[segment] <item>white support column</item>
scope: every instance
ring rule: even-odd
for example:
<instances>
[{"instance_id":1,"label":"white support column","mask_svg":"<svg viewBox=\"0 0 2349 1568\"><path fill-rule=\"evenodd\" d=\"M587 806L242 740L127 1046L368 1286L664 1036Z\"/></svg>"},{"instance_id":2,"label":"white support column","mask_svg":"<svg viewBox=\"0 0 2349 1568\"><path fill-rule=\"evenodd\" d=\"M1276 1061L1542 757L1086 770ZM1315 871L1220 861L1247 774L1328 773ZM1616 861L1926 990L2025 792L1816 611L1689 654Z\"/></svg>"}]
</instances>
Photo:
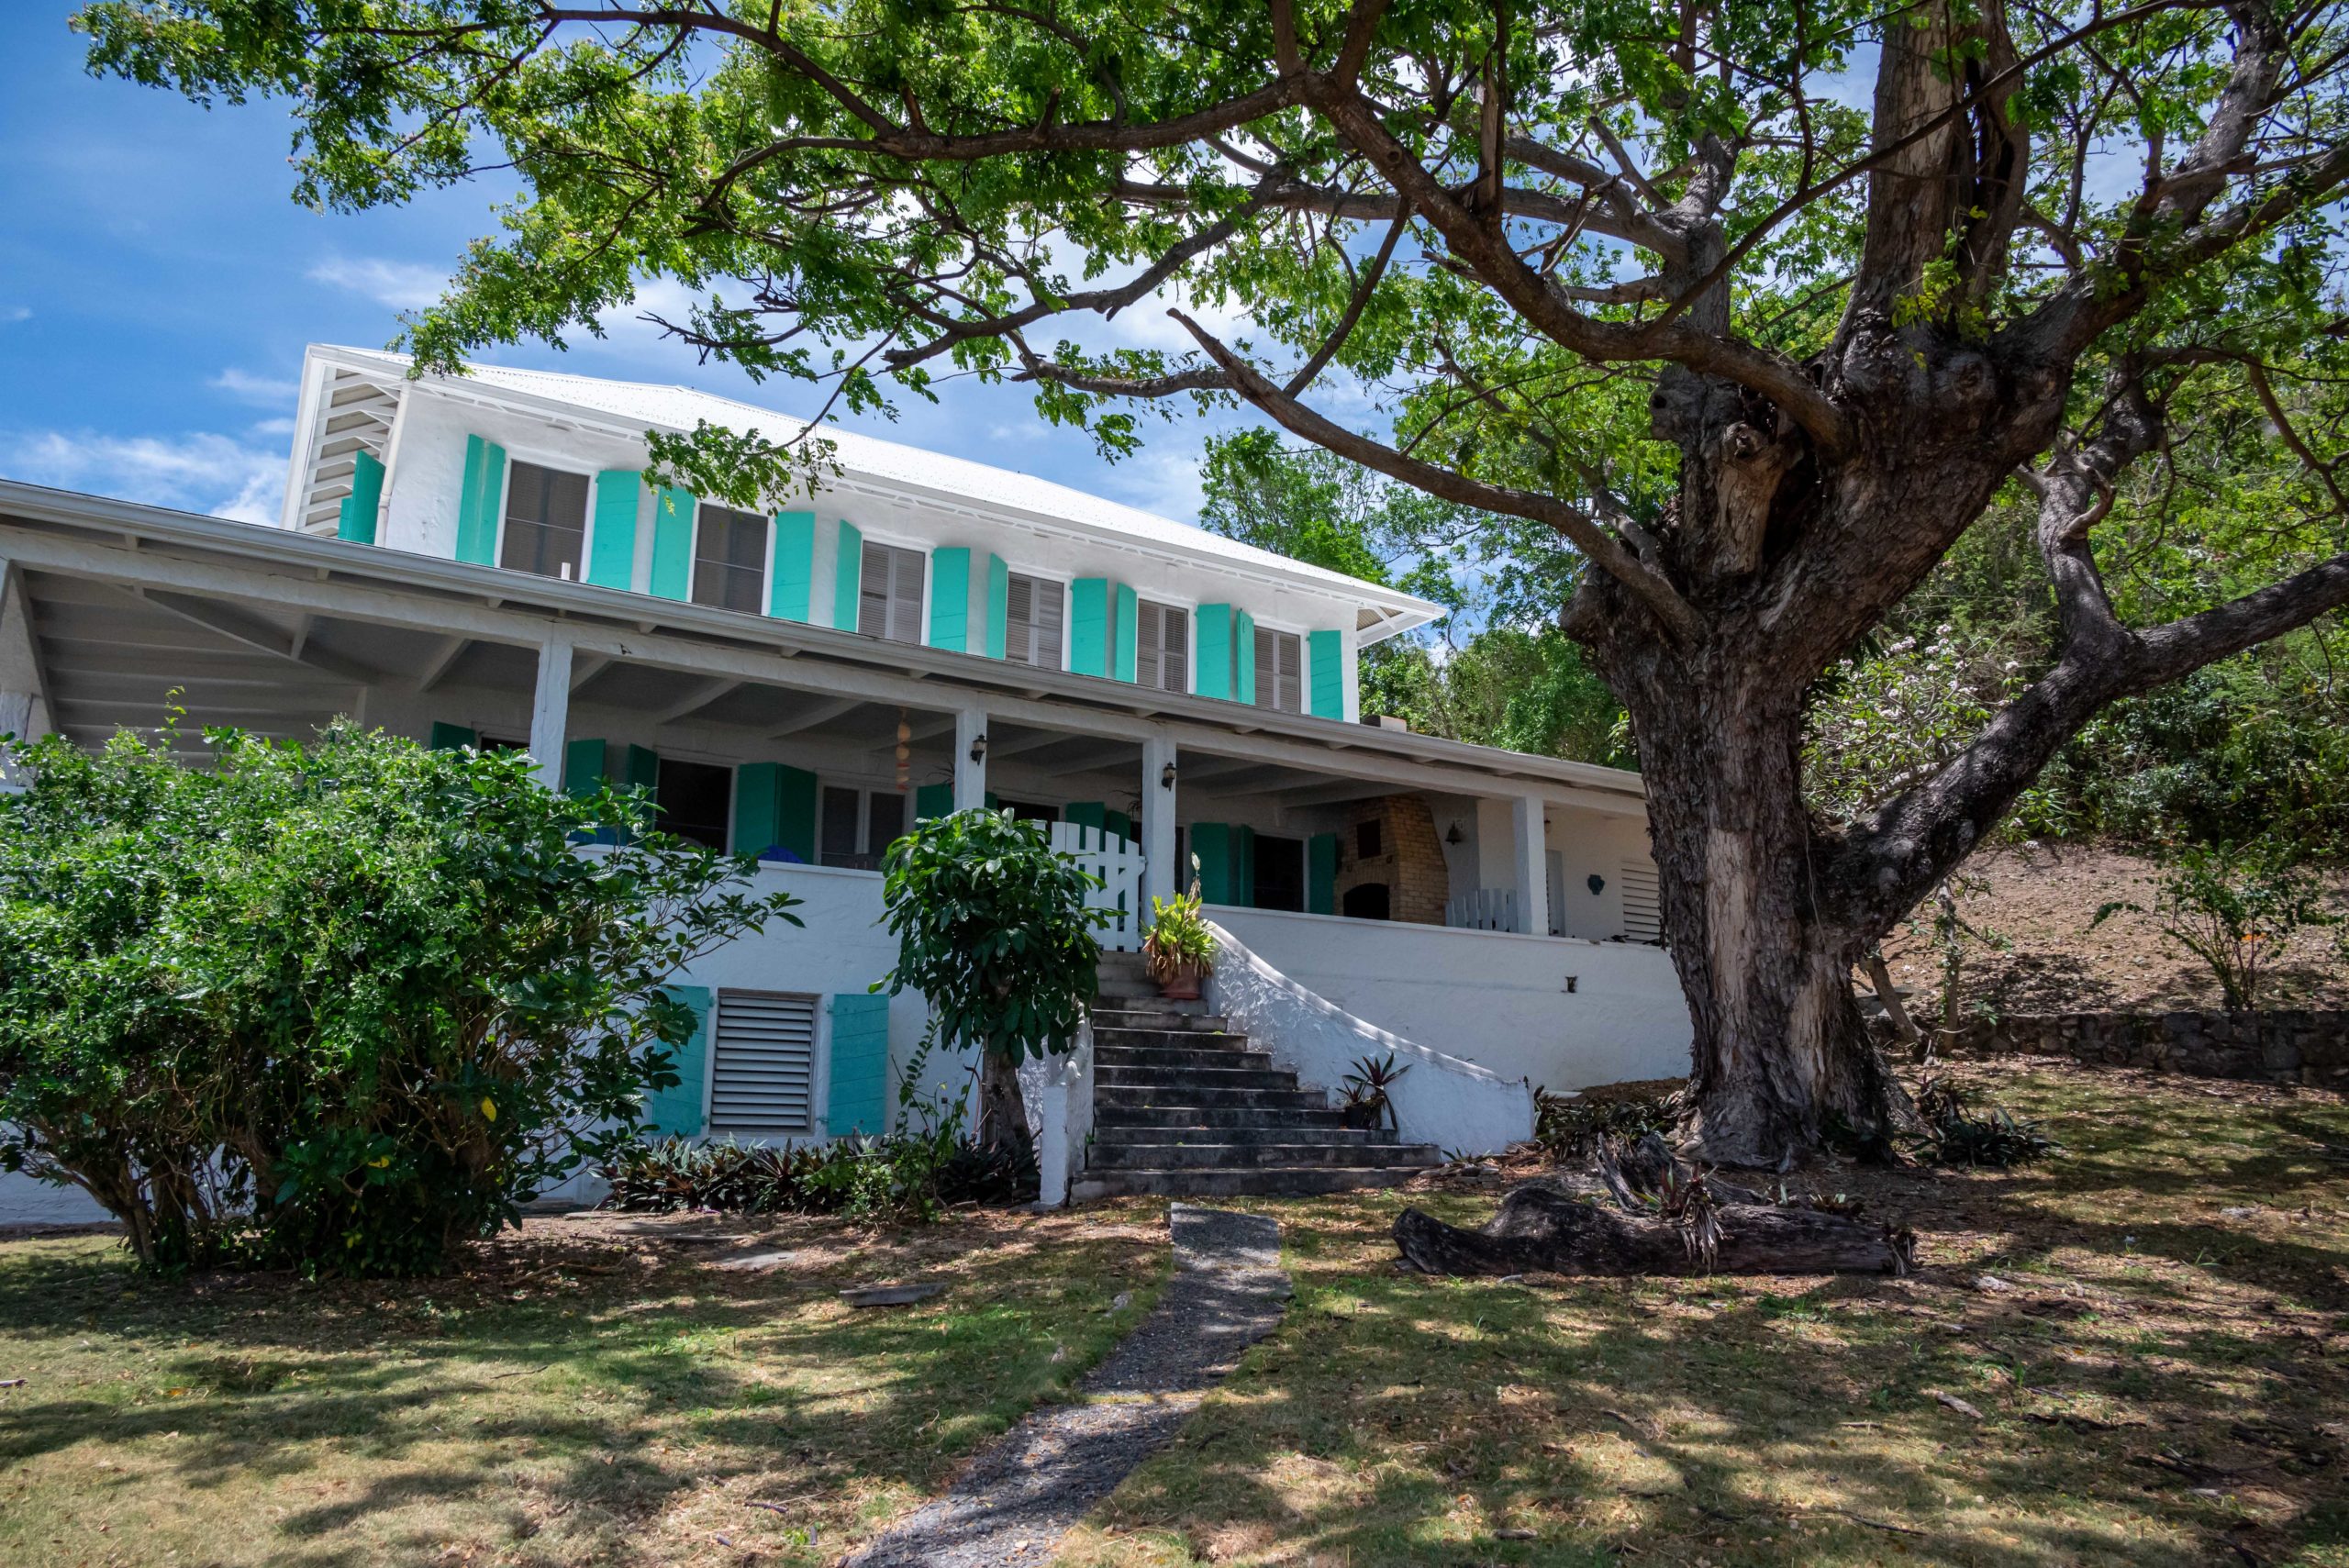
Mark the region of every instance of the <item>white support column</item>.
<instances>
[{"instance_id":1,"label":"white support column","mask_svg":"<svg viewBox=\"0 0 2349 1568\"><path fill-rule=\"evenodd\" d=\"M1141 837L1145 862L1141 912L1146 922L1152 897L1171 897L1185 885L1184 869L1174 865L1178 791L1176 780L1177 747L1172 736L1161 730L1144 740L1142 753Z\"/></svg>"},{"instance_id":2,"label":"white support column","mask_svg":"<svg viewBox=\"0 0 2349 1568\"><path fill-rule=\"evenodd\" d=\"M540 648L529 741L529 752L540 782L549 788L561 788L573 653L573 645L566 639L550 639Z\"/></svg>"},{"instance_id":3,"label":"white support column","mask_svg":"<svg viewBox=\"0 0 2349 1568\"><path fill-rule=\"evenodd\" d=\"M958 711L955 721L952 788L952 807L958 811L981 807L985 805L986 790L985 753L987 717L985 711L971 708Z\"/></svg>"},{"instance_id":4,"label":"white support column","mask_svg":"<svg viewBox=\"0 0 2349 1568\"><path fill-rule=\"evenodd\" d=\"M1519 796L1512 804L1512 863L1517 906L1517 929L1523 934L1548 935L1550 929L1547 897L1545 805L1541 796Z\"/></svg>"}]
</instances>

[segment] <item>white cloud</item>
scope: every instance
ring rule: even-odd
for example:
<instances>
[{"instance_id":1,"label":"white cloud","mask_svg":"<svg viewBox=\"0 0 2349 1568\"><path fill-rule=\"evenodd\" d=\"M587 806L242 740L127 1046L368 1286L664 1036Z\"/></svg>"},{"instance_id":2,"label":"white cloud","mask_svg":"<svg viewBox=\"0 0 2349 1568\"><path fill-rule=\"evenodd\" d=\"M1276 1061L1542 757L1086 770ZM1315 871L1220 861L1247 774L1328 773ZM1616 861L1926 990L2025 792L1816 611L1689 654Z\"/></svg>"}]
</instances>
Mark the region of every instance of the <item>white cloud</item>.
<instances>
[{"instance_id":1,"label":"white cloud","mask_svg":"<svg viewBox=\"0 0 2349 1568\"><path fill-rule=\"evenodd\" d=\"M262 405L289 405L298 396L299 387L295 380L259 375L230 366L221 371L206 384L241 400Z\"/></svg>"},{"instance_id":2,"label":"white cloud","mask_svg":"<svg viewBox=\"0 0 2349 1568\"><path fill-rule=\"evenodd\" d=\"M94 493L250 522L273 524L277 519L287 462L283 450L255 447L215 432L195 432L178 437L117 437L53 430L0 433L0 472L34 483Z\"/></svg>"},{"instance_id":3,"label":"white cloud","mask_svg":"<svg viewBox=\"0 0 2349 1568\"><path fill-rule=\"evenodd\" d=\"M328 258L311 267L306 275L312 281L367 295L380 303L399 309L417 309L434 303L447 288L447 275L440 270L422 264L380 259L338 257Z\"/></svg>"},{"instance_id":4,"label":"white cloud","mask_svg":"<svg viewBox=\"0 0 2349 1568\"><path fill-rule=\"evenodd\" d=\"M33 314L29 306L15 306L0 308L0 323L15 324L22 322L30 318Z\"/></svg>"}]
</instances>

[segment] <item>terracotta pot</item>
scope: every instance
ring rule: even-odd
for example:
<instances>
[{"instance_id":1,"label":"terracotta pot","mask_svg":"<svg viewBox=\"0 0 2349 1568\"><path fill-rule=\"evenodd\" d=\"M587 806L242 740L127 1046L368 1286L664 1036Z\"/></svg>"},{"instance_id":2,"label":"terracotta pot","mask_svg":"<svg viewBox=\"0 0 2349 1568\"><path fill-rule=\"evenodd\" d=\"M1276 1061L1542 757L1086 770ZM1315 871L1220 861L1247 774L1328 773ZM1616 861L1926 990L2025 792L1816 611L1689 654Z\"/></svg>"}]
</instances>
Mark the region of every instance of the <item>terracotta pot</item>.
<instances>
[{"instance_id":1,"label":"terracotta pot","mask_svg":"<svg viewBox=\"0 0 2349 1568\"><path fill-rule=\"evenodd\" d=\"M1186 1001L1200 999L1202 983L1208 972L1197 964L1186 964L1176 968L1170 976L1159 981L1162 997L1170 1000Z\"/></svg>"}]
</instances>

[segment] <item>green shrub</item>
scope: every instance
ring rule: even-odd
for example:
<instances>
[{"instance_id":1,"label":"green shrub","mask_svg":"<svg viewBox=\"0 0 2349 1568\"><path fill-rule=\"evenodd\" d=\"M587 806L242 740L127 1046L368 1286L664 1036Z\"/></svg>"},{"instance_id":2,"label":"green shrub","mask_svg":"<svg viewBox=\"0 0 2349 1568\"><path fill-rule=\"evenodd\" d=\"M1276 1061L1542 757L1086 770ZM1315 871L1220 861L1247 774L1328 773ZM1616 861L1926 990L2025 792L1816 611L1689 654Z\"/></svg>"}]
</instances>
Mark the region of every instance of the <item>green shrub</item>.
<instances>
[{"instance_id":1,"label":"green shrub","mask_svg":"<svg viewBox=\"0 0 2349 1568\"><path fill-rule=\"evenodd\" d=\"M861 1218L921 1218L928 1208L967 1202L998 1207L1033 1200L1038 1192L1038 1166L1031 1151L1014 1146L991 1148L959 1135L933 1164L926 1143L917 1136L893 1135L885 1138L841 1140L829 1144L775 1148L667 1139L634 1143L616 1153L604 1169L611 1189L605 1207L629 1212L674 1212L701 1209L742 1213L851 1213Z\"/></svg>"},{"instance_id":2,"label":"green shrub","mask_svg":"<svg viewBox=\"0 0 2349 1568\"><path fill-rule=\"evenodd\" d=\"M175 728L150 741L124 732L94 755L54 735L21 751L31 788L0 799L0 1163L87 1191L125 1224L128 1244L149 1266L181 1267L238 1257L318 1272L393 1275L440 1270L460 1245L517 1220L518 1204L633 1136L646 1089L674 1085L673 1049L692 1035L693 1017L662 984L693 959L776 917L797 924L784 895L753 899L732 888L744 865L656 831L649 804L604 793L576 798L540 787L525 755L428 749L340 723L306 746L206 730L206 765L183 764ZM584 853L578 842L599 832L624 843Z\"/></svg>"}]
</instances>

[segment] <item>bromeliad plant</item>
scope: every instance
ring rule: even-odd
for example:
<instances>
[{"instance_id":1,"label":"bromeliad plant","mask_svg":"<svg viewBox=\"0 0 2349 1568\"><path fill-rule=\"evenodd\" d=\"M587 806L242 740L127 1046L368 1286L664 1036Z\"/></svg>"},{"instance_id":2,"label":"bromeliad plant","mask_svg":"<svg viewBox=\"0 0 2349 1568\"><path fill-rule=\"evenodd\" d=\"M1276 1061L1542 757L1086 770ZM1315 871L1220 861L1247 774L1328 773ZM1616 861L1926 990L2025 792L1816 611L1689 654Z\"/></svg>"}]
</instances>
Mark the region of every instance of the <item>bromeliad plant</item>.
<instances>
[{"instance_id":1,"label":"bromeliad plant","mask_svg":"<svg viewBox=\"0 0 2349 1568\"><path fill-rule=\"evenodd\" d=\"M311 744L276 743L225 729L146 740L124 731L95 755L52 736L17 751L31 787L0 799L0 1165L87 1191L124 1224L127 1243L148 1266L176 1268L237 1257L317 1273L405 1274L440 1270L462 1244L518 1220L518 1204L633 1136L646 1089L675 1085L673 1054L695 1022L662 985L696 957L789 913L790 897L739 892L742 864L657 831L649 802L605 792L576 797L542 788L521 754L440 751L338 723ZM583 855L574 841L617 823L625 843ZM209 751L202 765L182 762L179 751Z\"/></svg>"},{"instance_id":2,"label":"bromeliad plant","mask_svg":"<svg viewBox=\"0 0 2349 1568\"><path fill-rule=\"evenodd\" d=\"M1398 1126L1390 1094L1394 1086L1409 1070L1408 1063L1398 1067L1391 1051L1382 1058L1365 1057L1356 1060L1341 1080L1341 1115L1345 1126L1368 1129Z\"/></svg>"},{"instance_id":3,"label":"bromeliad plant","mask_svg":"<svg viewBox=\"0 0 2349 1568\"><path fill-rule=\"evenodd\" d=\"M981 1138L990 1147L1028 1141L1028 1123L1017 1072L1022 1060L1065 1049L1097 988L1099 949L1095 933L1110 917L1087 901L1102 882L1052 849L1041 832L1007 813L973 808L925 820L890 846L884 861L886 928L899 941L898 963L875 988L918 991L930 1004L930 1042L960 1042L981 1051Z\"/></svg>"},{"instance_id":4,"label":"bromeliad plant","mask_svg":"<svg viewBox=\"0 0 2349 1568\"><path fill-rule=\"evenodd\" d=\"M1191 861L1193 878L1188 891L1171 897L1152 897L1152 921L1142 944L1147 971L1164 995L1173 999L1196 999L1202 980L1212 973L1216 947L1214 934L1203 915L1203 897L1198 879L1198 860L1195 855Z\"/></svg>"}]
</instances>

